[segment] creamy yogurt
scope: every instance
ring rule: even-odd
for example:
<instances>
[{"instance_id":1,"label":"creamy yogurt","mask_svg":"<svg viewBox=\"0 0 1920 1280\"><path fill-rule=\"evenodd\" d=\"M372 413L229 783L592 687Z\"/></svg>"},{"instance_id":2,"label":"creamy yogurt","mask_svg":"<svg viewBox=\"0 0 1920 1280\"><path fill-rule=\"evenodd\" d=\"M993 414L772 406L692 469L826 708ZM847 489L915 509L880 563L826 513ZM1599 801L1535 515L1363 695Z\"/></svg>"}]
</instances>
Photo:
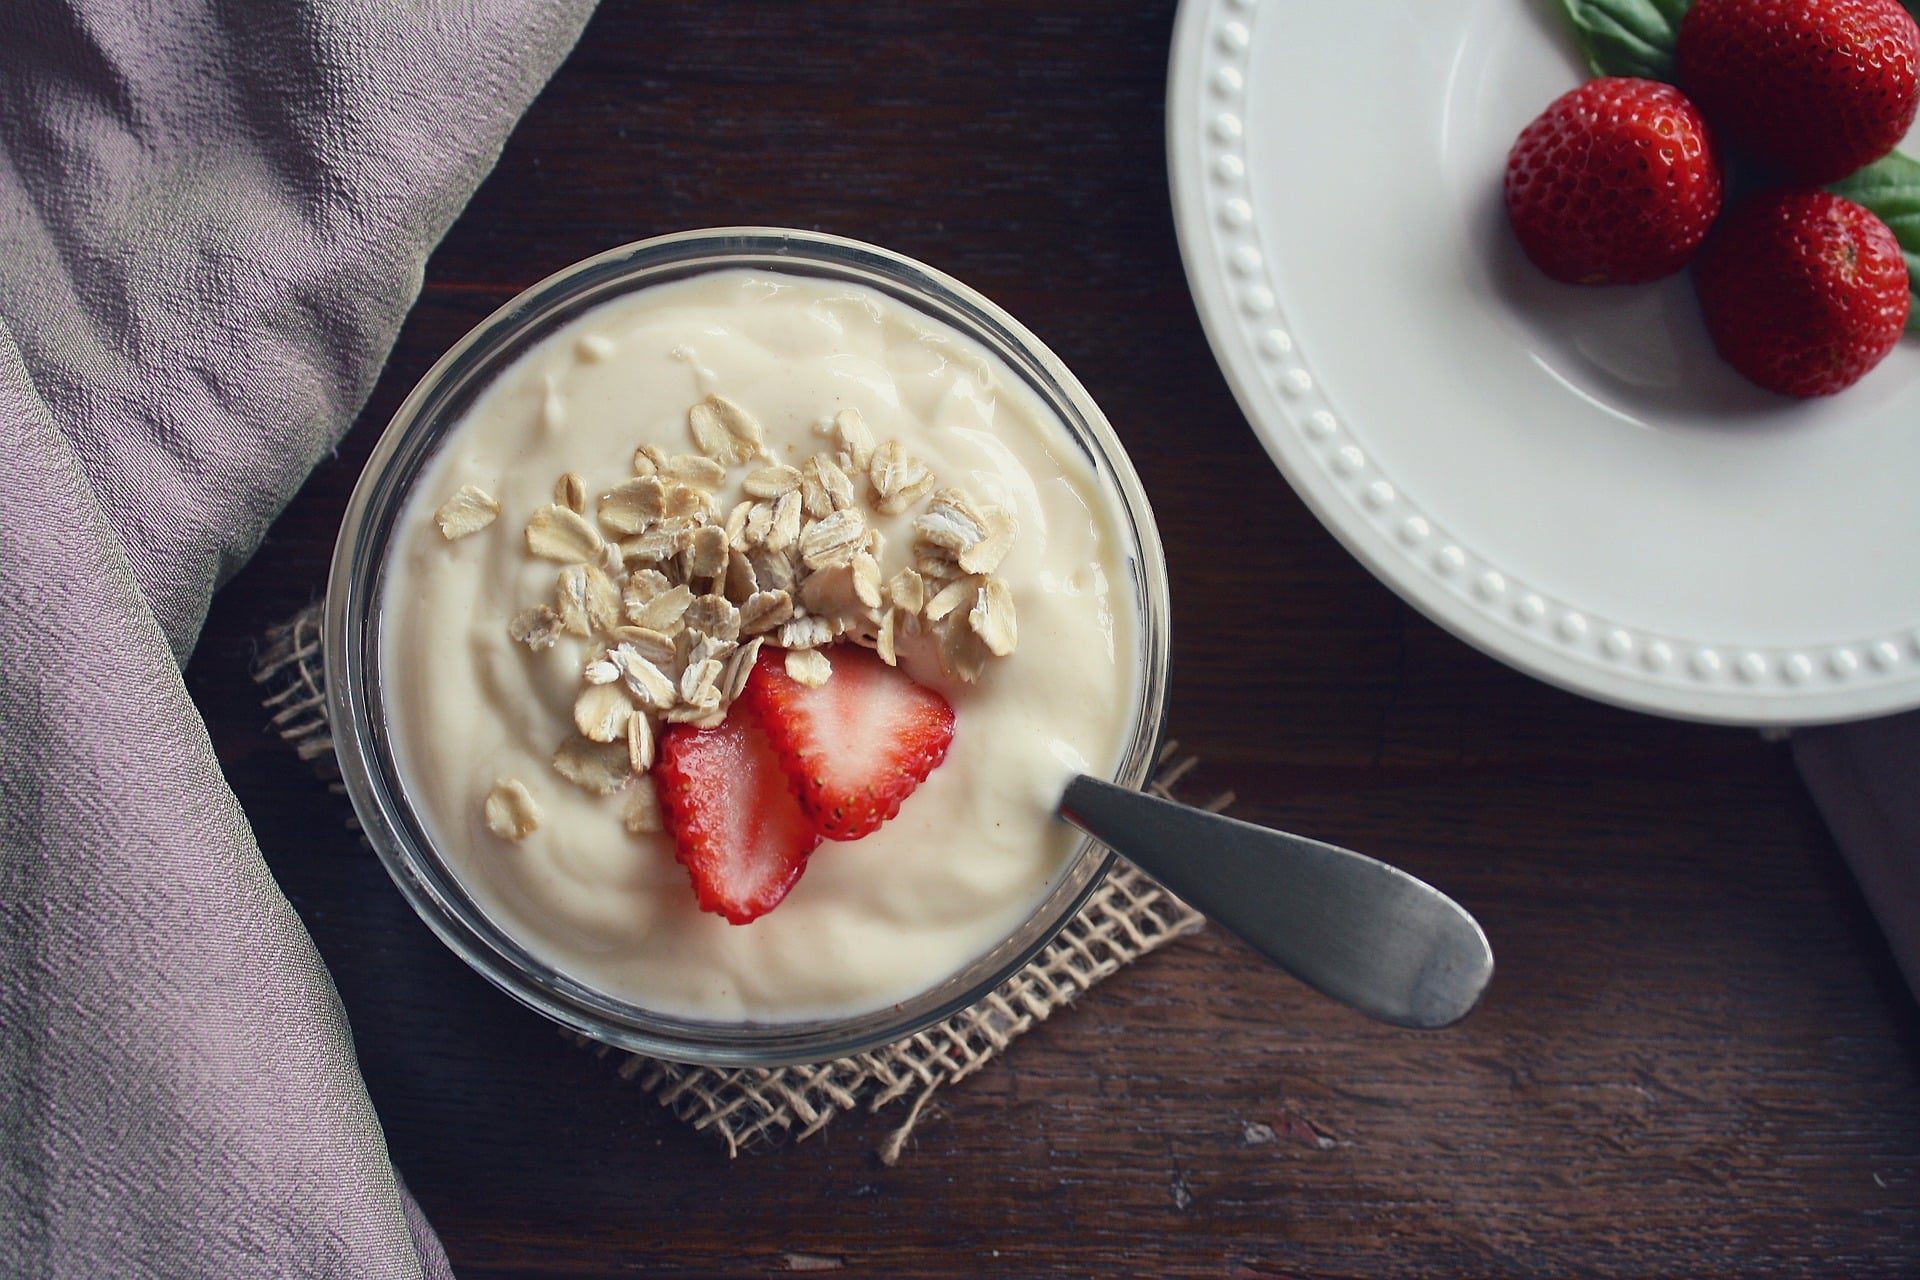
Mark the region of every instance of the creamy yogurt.
<instances>
[{"instance_id":1,"label":"creamy yogurt","mask_svg":"<svg viewBox=\"0 0 1920 1280\"><path fill-rule=\"evenodd\" d=\"M1112 775L1128 741L1140 658L1123 511L1056 417L1031 389L977 342L863 286L739 269L648 288L595 308L544 340L498 377L445 440L417 482L395 532L382 599L380 649L386 709L402 784L436 849L489 917L542 961L587 986L662 1014L711 1020L790 1021L866 1013L932 988L996 945L1026 918L1064 870L1080 837L1052 816L1061 789L1076 770ZM1019 647L970 686L943 675L928 644L902 646L901 666L954 703L957 727L947 759L880 831L855 842L823 844L784 903L743 927L700 911L668 835L631 834L622 823L623 797L589 795L552 769L553 749L569 735L588 642L570 637L538 652L508 638L508 618L552 594L556 565L529 555L521 530L564 472L577 472L594 495L629 477L636 445L692 453L687 407L713 392L740 403L761 421L770 458L795 465L832 446L826 429L838 410L856 408L879 441L896 438L939 476L1017 514L1018 536L998 571L1018 605ZM483 818L484 797L505 778L524 782L540 809L540 826L518 842L493 834ZM497 498L501 517L482 532L449 543L435 527L433 511L464 484ZM873 521L884 532L883 575L910 563L911 513ZM718 500L724 514L749 468L734 468Z\"/></svg>"}]
</instances>

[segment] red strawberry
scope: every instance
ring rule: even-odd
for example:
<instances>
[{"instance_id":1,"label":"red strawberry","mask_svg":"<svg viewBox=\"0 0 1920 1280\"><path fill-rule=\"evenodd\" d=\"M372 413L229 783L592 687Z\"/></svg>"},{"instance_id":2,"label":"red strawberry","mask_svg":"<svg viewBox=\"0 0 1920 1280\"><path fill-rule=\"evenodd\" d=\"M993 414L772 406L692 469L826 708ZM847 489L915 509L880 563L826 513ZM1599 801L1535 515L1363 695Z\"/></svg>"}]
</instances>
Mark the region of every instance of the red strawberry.
<instances>
[{"instance_id":1,"label":"red strawberry","mask_svg":"<svg viewBox=\"0 0 1920 1280\"><path fill-rule=\"evenodd\" d=\"M1555 280L1584 284L1634 284L1667 275L1683 266L1701 243L1722 205L1721 166L1704 120L1685 96L1669 85L1643 79L1607 77L1593 80L1560 97L1522 131L1509 154L1505 182L1505 204L1515 234L1530 259Z\"/></svg>"},{"instance_id":2,"label":"red strawberry","mask_svg":"<svg viewBox=\"0 0 1920 1280\"><path fill-rule=\"evenodd\" d=\"M799 802L823 837L846 842L870 834L898 813L901 803L944 760L954 732L954 712L946 699L864 649L842 644L823 651L833 667L831 678L815 689L786 675L784 652L763 648L743 694L787 773Z\"/></svg>"},{"instance_id":3,"label":"red strawberry","mask_svg":"<svg viewBox=\"0 0 1920 1280\"><path fill-rule=\"evenodd\" d=\"M722 915L734 924L745 924L774 909L797 881L820 838L796 803L777 759L749 715L730 715L717 727L703 730L684 725L671 726L661 738L654 775L665 825L676 841L678 860L688 869L701 909Z\"/></svg>"},{"instance_id":4,"label":"red strawberry","mask_svg":"<svg viewBox=\"0 0 1920 1280\"><path fill-rule=\"evenodd\" d=\"M1920 28L1897 0L1696 0L1680 25L1676 56L1677 79L1729 142L1749 150L1790 179L1812 185L1834 181L1886 154L1902 139L1920 109Z\"/></svg>"},{"instance_id":5,"label":"red strawberry","mask_svg":"<svg viewBox=\"0 0 1920 1280\"><path fill-rule=\"evenodd\" d=\"M1910 307L1909 277L1898 243L1887 225L1862 206L1820 190L1768 191L1732 211L1710 239L1695 263L1695 285L1706 323L1720 354L1747 378L1772 391L1798 398L1830 394L1851 386L1885 357L1901 335Z\"/></svg>"}]
</instances>

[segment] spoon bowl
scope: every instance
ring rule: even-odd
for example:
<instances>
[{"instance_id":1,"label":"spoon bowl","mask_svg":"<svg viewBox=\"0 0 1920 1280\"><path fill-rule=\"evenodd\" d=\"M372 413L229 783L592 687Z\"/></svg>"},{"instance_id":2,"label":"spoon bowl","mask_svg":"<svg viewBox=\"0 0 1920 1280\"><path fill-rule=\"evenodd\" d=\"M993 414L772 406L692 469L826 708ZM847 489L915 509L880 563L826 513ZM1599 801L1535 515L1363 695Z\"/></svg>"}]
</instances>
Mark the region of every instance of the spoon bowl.
<instances>
[{"instance_id":1,"label":"spoon bowl","mask_svg":"<svg viewBox=\"0 0 1920 1280\"><path fill-rule=\"evenodd\" d=\"M1067 785L1058 814L1133 863L1199 911L1309 986L1373 1018L1407 1028L1436 1029L1454 1024L1474 1008L1492 975L1493 957L1484 933L1471 915L1445 894L1395 867L1356 852L1180 804L1081 775Z\"/></svg>"}]
</instances>

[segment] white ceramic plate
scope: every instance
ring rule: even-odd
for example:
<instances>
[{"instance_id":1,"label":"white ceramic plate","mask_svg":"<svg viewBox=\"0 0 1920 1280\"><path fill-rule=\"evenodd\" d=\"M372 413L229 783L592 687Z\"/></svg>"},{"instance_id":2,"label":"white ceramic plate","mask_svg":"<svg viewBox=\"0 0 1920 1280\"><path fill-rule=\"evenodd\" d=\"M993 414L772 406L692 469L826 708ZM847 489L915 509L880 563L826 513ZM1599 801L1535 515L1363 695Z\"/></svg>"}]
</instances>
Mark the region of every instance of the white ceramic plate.
<instances>
[{"instance_id":1,"label":"white ceramic plate","mask_svg":"<svg viewBox=\"0 0 1920 1280\"><path fill-rule=\"evenodd\" d=\"M1521 670L1595 698L1671 716L1751 724L1801 724L1864 717L1920 705L1920 338L1910 338L1856 388L1818 402L1794 403L1751 388L1717 360L1698 321L1686 276L1638 289L1580 290L1551 283L1529 266L1507 235L1499 192L1506 151L1523 124L1584 74L1550 4L1525 0L1184 0L1172 52L1168 124L1173 200L1186 268L1209 339L1246 414L1287 478L1327 526L1380 578L1443 626Z\"/></svg>"}]
</instances>

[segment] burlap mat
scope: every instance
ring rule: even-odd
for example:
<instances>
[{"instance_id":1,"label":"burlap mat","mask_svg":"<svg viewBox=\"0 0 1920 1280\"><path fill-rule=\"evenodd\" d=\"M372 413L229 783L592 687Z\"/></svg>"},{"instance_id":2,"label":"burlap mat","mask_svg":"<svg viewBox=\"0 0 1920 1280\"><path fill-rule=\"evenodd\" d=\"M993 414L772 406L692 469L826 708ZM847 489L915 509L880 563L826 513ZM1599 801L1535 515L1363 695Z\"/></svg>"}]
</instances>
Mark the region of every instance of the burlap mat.
<instances>
[{"instance_id":1,"label":"burlap mat","mask_svg":"<svg viewBox=\"0 0 1920 1280\"><path fill-rule=\"evenodd\" d=\"M681 1065L616 1050L572 1033L569 1037L600 1055L619 1058L619 1070L685 1122L724 1141L731 1156L756 1145L811 1136L841 1113L861 1107L874 1111L912 1095L912 1106L878 1151L885 1164L894 1164L936 1090L969 1077L1000 1055L1012 1041L1127 964L1202 926L1203 918L1147 877L1123 864L1107 877L1076 916L1039 956L979 1003L911 1037L856 1056L809 1066L725 1070ZM320 607L316 604L267 633L254 668L274 730L337 791L341 791L328 723L320 649ZM1150 789L1168 796L1197 763L1168 743ZM1206 805L1217 811L1232 802L1228 793Z\"/></svg>"}]
</instances>

